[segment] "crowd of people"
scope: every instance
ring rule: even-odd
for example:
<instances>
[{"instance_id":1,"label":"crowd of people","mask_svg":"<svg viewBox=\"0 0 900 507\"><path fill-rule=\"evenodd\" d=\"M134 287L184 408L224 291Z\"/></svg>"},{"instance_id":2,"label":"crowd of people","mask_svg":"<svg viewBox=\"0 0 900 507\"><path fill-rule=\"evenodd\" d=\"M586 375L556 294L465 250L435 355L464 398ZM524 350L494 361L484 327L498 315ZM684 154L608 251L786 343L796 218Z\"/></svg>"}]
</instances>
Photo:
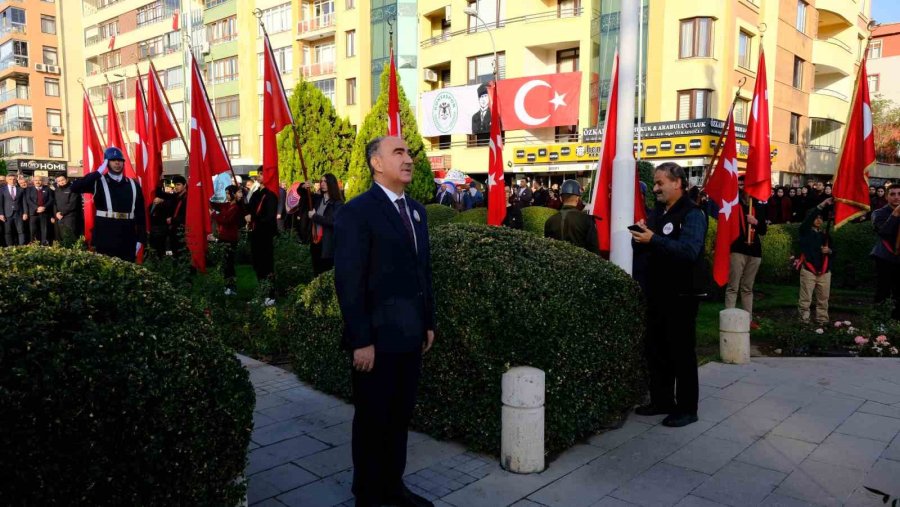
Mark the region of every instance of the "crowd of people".
<instances>
[{"instance_id":1,"label":"crowd of people","mask_svg":"<svg viewBox=\"0 0 900 507\"><path fill-rule=\"evenodd\" d=\"M4 185L0 189L0 240L3 246L25 245L32 242L48 246L54 241L69 238L73 240L82 234L81 218L82 202L79 194L72 192L69 180L64 176L58 176L48 185L48 179L42 176L26 176L22 174L6 174Z\"/></svg>"}]
</instances>

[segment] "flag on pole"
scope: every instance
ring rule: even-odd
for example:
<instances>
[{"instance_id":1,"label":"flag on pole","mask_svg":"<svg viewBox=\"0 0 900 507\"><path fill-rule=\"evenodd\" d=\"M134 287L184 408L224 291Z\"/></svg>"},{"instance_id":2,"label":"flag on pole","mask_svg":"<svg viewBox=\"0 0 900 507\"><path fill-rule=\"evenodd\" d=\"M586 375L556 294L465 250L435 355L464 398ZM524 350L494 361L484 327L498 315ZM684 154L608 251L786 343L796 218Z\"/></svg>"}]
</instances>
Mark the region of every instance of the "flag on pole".
<instances>
[{"instance_id":1,"label":"flag on pole","mask_svg":"<svg viewBox=\"0 0 900 507\"><path fill-rule=\"evenodd\" d=\"M200 272L206 272L206 255L208 247L207 237L211 232L209 209L209 203L213 193L213 176L231 170L231 163L221 138L209 99L195 58L191 54L191 125L190 129L191 147L189 155L189 171L185 234L186 245L191 253L192 265Z\"/></svg>"},{"instance_id":2,"label":"flag on pole","mask_svg":"<svg viewBox=\"0 0 900 507\"><path fill-rule=\"evenodd\" d=\"M112 35L108 44L108 50L112 51L113 50L115 49L115 43L116 35Z\"/></svg>"},{"instance_id":3,"label":"flag on pole","mask_svg":"<svg viewBox=\"0 0 900 507\"><path fill-rule=\"evenodd\" d=\"M506 216L506 196L502 150L503 146L500 113L498 88L495 81L491 87L491 119L489 149L488 198L488 215L487 224L501 226ZM399 130L399 114L397 125Z\"/></svg>"},{"instance_id":4,"label":"flag on pole","mask_svg":"<svg viewBox=\"0 0 900 507\"><path fill-rule=\"evenodd\" d=\"M174 31L178 31L179 29L179 17L180 11L176 9L173 14L172 21L172 30Z\"/></svg>"},{"instance_id":5,"label":"flag on pole","mask_svg":"<svg viewBox=\"0 0 900 507\"><path fill-rule=\"evenodd\" d=\"M145 94L142 83L142 80L139 75L136 80L135 103L135 129L136 139L134 149L134 167L137 178L141 181L142 186L144 185L143 181L147 170L147 165L149 160L148 145L148 120ZM149 221L149 212L147 216Z\"/></svg>"},{"instance_id":6,"label":"flag on pole","mask_svg":"<svg viewBox=\"0 0 900 507\"><path fill-rule=\"evenodd\" d=\"M756 81L752 103L751 114L748 124L746 137L749 147L745 177L745 193L760 201L766 201L770 199L772 190L771 173L770 137L767 82L765 60L762 45L760 45L760 51Z\"/></svg>"},{"instance_id":7,"label":"flag on pole","mask_svg":"<svg viewBox=\"0 0 900 507\"><path fill-rule=\"evenodd\" d=\"M293 124L293 119L281 79L281 74L277 66L272 48L267 34L264 34L264 74L263 127L263 185L278 196L279 182L277 139L277 134L287 126Z\"/></svg>"},{"instance_id":8,"label":"flag on pole","mask_svg":"<svg viewBox=\"0 0 900 507\"><path fill-rule=\"evenodd\" d=\"M148 71L147 82L147 129L148 157L142 188L149 217L149 210L163 174L162 150L165 143L179 137L178 129L163 88L159 82L156 70L151 61Z\"/></svg>"},{"instance_id":9,"label":"flag on pole","mask_svg":"<svg viewBox=\"0 0 900 507\"><path fill-rule=\"evenodd\" d=\"M97 169L103 159L103 146L95 126L95 118L87 92L85 91L83 101L83 120L82 124L83 140L83 156L82 160L83 168L83 175L87 175ZM86 242L90 245L92 238L92 232L94 221L94 207L92 194L84 194L84 231Z\"/></svg>"},{"instance_id":10,"label":"flag on pole","mask_svg":"<svg viewBox=\"0 0 900 507\"><path fill-rule=\"evenodd\" d=\"M733 115L729 115L725 128L727 133L724 142L723 150L716 167L709 179L705 188L709 198L714 200L719 209L718 222L713 268L713 278L719 286L725 285L729 277L731 244L741 235L743 213L739 198L738 181L737 150Z\"/></svg>"},{"instance_id":11,"label":"flag on pole","mask_svg":"<svg viewBox=\"0 0 900 507\"><path fill-rule=\"evenodd\" d=\"M614 55L611 79L611 88L609 96L601 148L601 154L591 194L592 209L591 213L595 218L599 249L604 256L608 257L611 247L611 202L613 163L616 156L616 142L618 90L618 53ZM635 189L634 222L647 219L643 196L640 189L639 171L635 170Z\"/></svg>"},{"instance_id":12,"label":"flag on pole","mask_svg":"<svg viewBox=\"0 0 900 507\"><path fill-rule=\"evenodd\" d=\"M387 135L391 136L402 137L402 132L400 116L399 93L393 47L391 47L390 52L389 86L388 95L388 126Z\"/></svg>"},{"instance_id":13,"label":"flag on pole","mask_svg":"<svg viewBox=\"0 0 900 507\"><path fill-rule=\"evenodd\" d=\"M107 120L108 146L118 148L123 152L124 158L124 173L126 177L135 178L136 174L129 155L127 143L125 142L120 123L119 116L115 103L115 99L111 88L108 87L107 99L108 113Z\"/></svg>"},{"instance_id":14,"label":"flag on pole","mask_svg":"<svg viewBox=\"0 0 900 507\"><path fill-rule=\"evenodd\" d=\"M864 55L860 64L853 99L845 132L840 161L834 177L833 194L835 201L835 230L847 222L865 213L870 209L868 193L868 172L875 163L876 159L874 141L874 131L866 69L866 55Z\"/></svg>"}]
</instances>

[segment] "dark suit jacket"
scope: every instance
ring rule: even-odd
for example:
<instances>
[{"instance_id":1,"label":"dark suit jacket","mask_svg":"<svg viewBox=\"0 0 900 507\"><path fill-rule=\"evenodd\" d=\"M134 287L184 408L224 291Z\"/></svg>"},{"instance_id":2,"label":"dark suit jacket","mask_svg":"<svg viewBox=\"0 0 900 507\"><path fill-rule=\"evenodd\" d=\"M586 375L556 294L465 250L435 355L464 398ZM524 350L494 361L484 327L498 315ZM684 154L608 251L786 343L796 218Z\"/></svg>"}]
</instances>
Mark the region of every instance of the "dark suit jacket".
<instances>
[{"instance_id":1,"label":"dark suit jacket","mask_svg":"<svg viewBox=\"0 0 900 507\"><path fill-rule=\"evenodd\" d=\"M253 193L247 206L251 219L252 230L253 234L257 236L270 235L274 236L277 231L276 219L277 209L277 195L267 188L261 188Z\"/></svg>"},{"instance_id":2,"label":"dark suit jacket","mask_svg":"<svg viewBox=\"0 0 900 507\"><path fill-rule=\"evenodd\" d=\"M533 193L529 188L525 188L523 193L522 189L517 189L514 195L515 203L518 208L521 208L531 206L531 202L533 198Z\"/></svg>"},{"instance_id":3,"label":"dark suit jacket","mask_svg":"<svg viewBox=\"0 0 900 507\"><path fill-rule=\"evenodd\" d=\"M329 200L325 207L322 215L317 214L313 215L312 220L314 223L322 227L321 254L321 258L333 258L334 254L334 218L336 213L342 207L344 203L339 201ZM313 197L314 206L313 209L317 211L324 196L320 194Z\"/></svg>"},{"instance_id":4,"label":"dark suit jacket","mask_svg":"<svg viewBox=\"0 0 900 507\"><path fill-rule=\"evenodd\" d=\"M436 202L441 205L450 206L453 204L453 194L446 191L440 191L436 197Z\"/></svg>"},{"instance_id":5,"label":"dark suit jacket","mask_svg":"<svg viewBox=\"0 0 900 507\"><path fill-rule=\"evenodd\" d=\"M1 214L8 218L8 217L25 214L24 197L26 192L16 185L16 195L14 200L9 191L9 187L4 183L0 189L0 214Z\"/></svg>"},{"instance_id":6,"label":"dark suit jacket","mask_svg":"<svg viewBox=\"0 0 900 507\"><path fill-rule=\"evenodd\" d=\"M64 187L57 187L54 195L55 211L66 216L79 213L82 209L82 202L80 194L71 191L71 184L68 184Z\"/></svg>"},{"instance_id":7,"label":"dark suit jacket","mask_svg":"<svg viewBox=\"0 0 900 507\"><path fill-rule=\"evenodd\" d=\"M489 134L491 125L491 115L490 110L487 110L484 116L484 118L482 121L481 114L480 110L472 116L472 134Z\"/></svg>"},{"instance_id":8,"label":"dark suit jacket","mask_svg":"<svg viewBox=\"0 0 900 507\"><path fill-rule=\"evenodd\" d=\"M38 188L33 186L28 188L25 194L25 204L26 212L30 215L36 215L38 206L38 192L41 192L43 199L43 207L45 207L43 214L50 216L53 207L54 199L54 193L49 187L45 186Z\"/></svg>"},{"instance_id":9,"label":"dark suit jacket","mask_svg":"<svg viewBox=\"0 0 900 507\"><path fill-rule=\"evenodd\" d=\"M417 250L412 242L396 207L378 185L374 184L368 191L344 205L335 216L335 284L344 324L342 344L345 349L352 350L374 344L377 352L410 352L421 349L427 330L435 329L435 312L426 211L422 205L406 196L406 200L416 237Z\"/></svg>"}]
</instances>

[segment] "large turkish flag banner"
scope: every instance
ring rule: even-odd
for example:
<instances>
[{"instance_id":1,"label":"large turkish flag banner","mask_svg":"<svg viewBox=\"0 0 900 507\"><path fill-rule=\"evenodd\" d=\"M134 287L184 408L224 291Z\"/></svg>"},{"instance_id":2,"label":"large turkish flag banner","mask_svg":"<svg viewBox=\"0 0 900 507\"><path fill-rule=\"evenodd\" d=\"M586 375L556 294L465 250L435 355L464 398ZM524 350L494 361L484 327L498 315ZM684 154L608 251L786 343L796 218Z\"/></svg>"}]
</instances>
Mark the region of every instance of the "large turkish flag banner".
<instances>
[{"instance_id":1,"label":"large turkish flag banner","mask_svg":"<svg viewBox=\"0 0 900 507\"><path fill-rule=\"evenodd\" d=\"M581 76L581 72L564 73L503 80L499 80L499 95L504 107L501 111L501 117L504 130L520 130L578 124Z\"/></svg>"}]
</instances>

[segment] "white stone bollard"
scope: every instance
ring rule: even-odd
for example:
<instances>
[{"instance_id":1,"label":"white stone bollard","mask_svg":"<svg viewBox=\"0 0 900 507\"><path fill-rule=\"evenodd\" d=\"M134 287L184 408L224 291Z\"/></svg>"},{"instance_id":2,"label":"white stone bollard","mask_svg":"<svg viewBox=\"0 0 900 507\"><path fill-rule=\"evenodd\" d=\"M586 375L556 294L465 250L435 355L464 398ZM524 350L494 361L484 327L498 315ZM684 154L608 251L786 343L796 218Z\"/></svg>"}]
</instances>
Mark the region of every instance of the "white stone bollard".
<instances>
[{"instance_id":1,"label":"white stone bollard","mask_svg":"<svg viewBox=\"0 0 900 507\"><path fill-rule=\"evenodd\" d=\"M750 362L750 313L741 309L733 308L720 311L720 355L723 362L731 364L746 364Z\"/></svg>"},{"instance_id":2,"label":"white stone bollard","mask_svg":"<svg viewBox=\"0 0 900 507\"><path fill-rule=\"evenodd\" d=\"M542 370L531 367L513 367L502 376L501 457L501 466L511 472L524 474L541 472L545 469L544 452L544 420L545 374Z\"/></svg>"}]
</instances>

